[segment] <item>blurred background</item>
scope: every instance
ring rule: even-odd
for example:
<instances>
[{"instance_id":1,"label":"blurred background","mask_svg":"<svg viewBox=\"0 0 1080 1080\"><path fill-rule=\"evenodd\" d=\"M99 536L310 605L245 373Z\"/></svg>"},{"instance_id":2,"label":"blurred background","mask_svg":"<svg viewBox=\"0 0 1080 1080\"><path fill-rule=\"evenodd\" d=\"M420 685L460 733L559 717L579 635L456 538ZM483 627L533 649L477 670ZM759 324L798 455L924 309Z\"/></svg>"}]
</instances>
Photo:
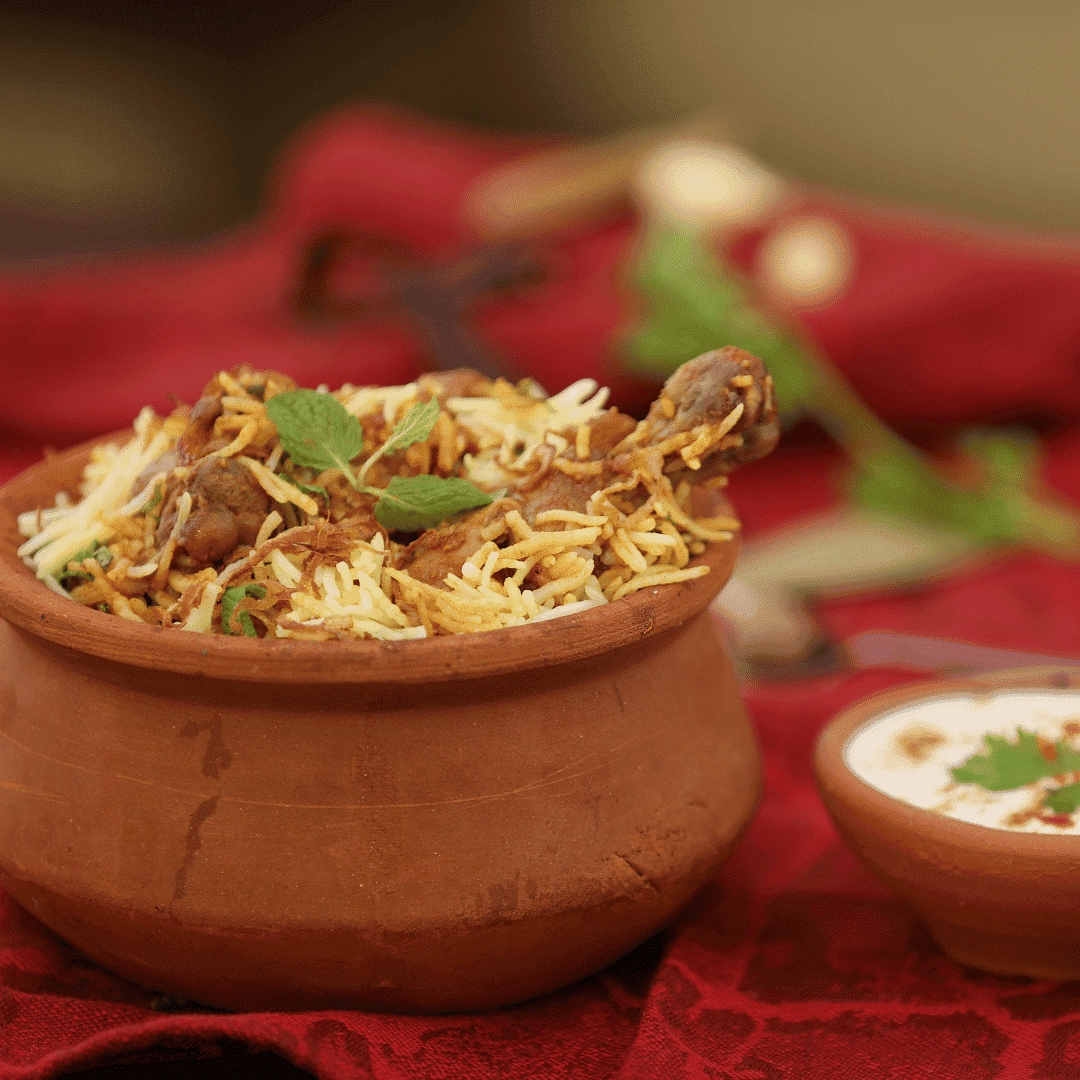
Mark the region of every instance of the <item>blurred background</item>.
<instances>
[{"instance_id":1,"label":"blurred background","mask_svg":"<svg viewBox=\"0 0 1080 1080\"><path fill-rule=\"evenodd\" d=\"M503 130L594 135L674 120L716 106L734 137L767 163L804 180L983 221L1071 231L1080 223L1080 69L1074 54L1080 35L1080 6L1072 0L876 0L552 0L231 0L225 3L6 0L0 8L0 263L172 244L213 235L256 214L268 170L290 133L333 106L376 98L458 122Z\"/></svg>"}]
</instances>

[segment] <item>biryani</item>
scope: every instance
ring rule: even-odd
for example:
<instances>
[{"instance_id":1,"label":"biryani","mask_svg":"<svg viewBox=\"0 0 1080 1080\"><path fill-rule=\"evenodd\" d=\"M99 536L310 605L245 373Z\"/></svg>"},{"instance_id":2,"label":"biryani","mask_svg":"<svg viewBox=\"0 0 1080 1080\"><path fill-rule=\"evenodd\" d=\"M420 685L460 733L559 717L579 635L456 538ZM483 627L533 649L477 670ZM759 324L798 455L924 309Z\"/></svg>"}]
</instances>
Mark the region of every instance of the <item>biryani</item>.
<instances>
[{"instance_id":1,"label":"biryani","mask_svg":"<svg viewBox=\"0 0 1080 1080\"><path fill-rule=\"evenodd\" d=\"M528 380L516 385L466 370L426 375L404 386L301 390L285 375L243 366L216 374L193 407L179 406L167 417L143 408L130 438L94 447L77 493L59 493L54 505L20 515L20 554L47 586L78 603L127 620L193 632L296 639L408 639L502 628L555 618L613 602L642 589L688 581L709 572L690 560L709 543L730 543L739 523L729 516L695 516L694 488L724 485L730 469L769 451L778 437L771 379L756 358L731 346L689 361L671 377L643 421L606 407L608 392L586 378L549 397Z\"/></svg>"}]
</instances>

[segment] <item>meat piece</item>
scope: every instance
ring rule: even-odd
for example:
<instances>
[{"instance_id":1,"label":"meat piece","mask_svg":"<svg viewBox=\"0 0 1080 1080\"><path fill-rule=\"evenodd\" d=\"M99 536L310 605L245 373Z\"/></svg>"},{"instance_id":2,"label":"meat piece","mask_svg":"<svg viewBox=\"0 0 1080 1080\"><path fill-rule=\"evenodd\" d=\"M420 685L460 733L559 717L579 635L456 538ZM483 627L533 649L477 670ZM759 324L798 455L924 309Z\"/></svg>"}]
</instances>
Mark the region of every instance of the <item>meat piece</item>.
<instances>
[{"instance_id":1,"label":"meat piece","mask_svg":"<svg viewBox=\"0 0 1080 1080\"><path fill-rule=\"evenodd\" d=\"M587 511L589 498L599 488L611 480L610 473L603 474L603 483L598 483L596 478L576 479L556 470L550 470L539 483L525 491L517 493L522 515L528 524L534 525L537 514L554 509L564 509L583 513Z\"/></svg>"},{"instance_id":2,"label":"meat piece","mask_svg":"<svg viewBox=\"0 0 1080 1080\"><path fill-rule=\"evenodd\" d=\"M200 398L191 410L187 425L176 446L176 452L179 464L188 465L219 450L231 441L232 436L214 436L215 421L224 411L222 397L231 392L215 375L204 387ZM272 380L277 392L295 389L295 381L277 372L259 372L244 363L234 367L229 373L235 379L251 385L253 394L261 401L266 389L266 383Z\"/></svg>"},{"instance_id":3,"label":"meat piece","mask_svg":"<svg viewBox=\"0 0 1080 1080\"><path fill-rule=\"evenodd\" d=\"M227 440L214 447L209 445L214 439L214 421L224 412L221 400L222 393L219 389L216 395L201 397L192 410L187 425L178 442L176 448L177 457L181 464L188 464L222 446L227 445Z\"/></svg>"},{"instance_id":4,"label":"meat piece","mask_svg":"<svg viewBox=\"0 0 1080 1080\"><path fill-rule=\"evenodd\" d=\"M684 364L669 378L646 418L646 428L638 445L649 446L702 425L719 427L740 403L744 408L736 423L715 440L701 455L702 477L730 471L740 464L763 457L775 447L780 431L771 376L757 357L733 345L700 356Z\"/></svg>"},{"instance_id":5,"label":"meat piece","mask_svg":"<svg viewBox=\"0 0 1080 1080\"><path fill-rule=\"evenodd\" d=\"M177 516L176 502L185 490L192 496L192 509L178 536L178 548L183 549L195 564L204 566L219 562L240 544L253 544L269 509L269 498L245 466L228 458L208 457L197 464L181 484L170 485L156 540L161 545L171 532Z\"/></svg>"},{"instance_id":6,"label":"meat piece","mask_svg":"<svg viewBox=\"0 0 1080 1080\"><path fill-rule=\"evenodd\" d=\"M219 505L209 505L192 513L182 527L178 540L178 546L184 550L198 566L210 565L223 559L236 548L239 538L238 520L226 507Z\"/></svg>"},{"instance_id":7,"label":"meat piece","mask_svg":"<svg viewBox=\"0 0 1080 1080\"><path fill-rule=\"evenodd\" d=\"M481 530L510 508L517 508L531 526L542 511L558 508L586 512L591 494L626 477L634 470L634 451L654 447L675 436L691 432L703 438L698 469L694 468L677 453L685 442L671 451L664 471L676 482L683 476L695 480L731 471L737 464L762 456L772 449L779 435L771 378L759 359L740 349L728 347L701 356L681 366L666 383L639 433L635 420L612 409L590 422L590 458L605 465L597 475L576 477L550 466L541 474L524 478L511 498L500 500L460 519L426 531L399 557L398 565L409 570L410 575L432 585L442 582L447 573L460 573L462 563L482 545ZM740 403L743 409L734 423L729 419Z\"/></svg>"},{"instance_id":8,"label":"meat piece","mask_svg":"<svg viewBox=\"0 0 1080 1080\"><path fill-rule=\"evenodd\" d=\"M634 431L637 425L634 419L615 408L611 408L590 422L590 456L595 459L604 457L629 434Z\"/></svg>"},{"instance_id":9,"label":"meat piece","mask_svg":"<svg viewBox=\"0 0 1080 1080\"><path fill-rule=\"evenodd\" d=\"M193 510L200 505L219 505L230 511L237 519L240 543L249 544L253 542L268 511L269 497L244 465L229 458L208 458L194 468L188 479L188 488L194 501Z\"/></svg>"},{"instance_id":10,"label":"meat piece","mask_svg":"<svg viewBox=\"0 0 1080 1080\"><path fill-rule=\"evenodd\" d=\"M481 531L511 509L521 509L521 503L514 499L502 498L469 514L457 521L447 523L425 531L396 558L395 565L402 569L407 567L411 577L431 585L439 585L448 573L459 574L465 560L484 544Z\"/></svg>"}]
</instances>

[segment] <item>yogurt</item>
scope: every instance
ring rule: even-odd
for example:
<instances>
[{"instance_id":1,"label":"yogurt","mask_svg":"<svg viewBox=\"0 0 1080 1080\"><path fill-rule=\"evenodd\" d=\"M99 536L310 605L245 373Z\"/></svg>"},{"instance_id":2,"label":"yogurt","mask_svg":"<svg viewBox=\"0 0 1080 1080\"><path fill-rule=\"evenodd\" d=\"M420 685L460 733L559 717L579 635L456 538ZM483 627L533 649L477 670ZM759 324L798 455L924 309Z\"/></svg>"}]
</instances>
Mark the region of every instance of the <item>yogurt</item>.
<instances>
[{"instance_id":1,"label":"yogurt","mask_svg":"<svg viewBox=\"0 0 1080 1080\"><path fill-rule=\"evenodd\" d=\"M977 825L1013 831L1065 834L1080 834L1080 810L1068 816L1040 808L1042 794L1061 785L1050 777L1011 791L992 792L976 784L957 783L948 771L974 755L986 753L985 734L997 734L1015 742L1018 727L1053 743L1063 740L1080 751L1080 694L1073 690L1003 690L949 695L924 700L890 710L857 730L846 742L843 757L850 771L873 787L903 802Z\"/></svg>"}]
</instances>

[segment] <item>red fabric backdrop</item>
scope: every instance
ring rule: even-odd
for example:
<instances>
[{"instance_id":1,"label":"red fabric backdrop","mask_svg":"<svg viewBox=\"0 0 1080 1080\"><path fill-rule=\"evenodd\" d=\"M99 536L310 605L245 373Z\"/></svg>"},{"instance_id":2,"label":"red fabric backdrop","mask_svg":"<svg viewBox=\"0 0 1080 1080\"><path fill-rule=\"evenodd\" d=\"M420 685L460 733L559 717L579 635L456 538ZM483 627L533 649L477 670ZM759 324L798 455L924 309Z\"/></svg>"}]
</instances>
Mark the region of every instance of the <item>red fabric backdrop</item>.
<instances>
[{"instance_id":1,"label":"red fabric backdrop","mask_svg":"<svg viewBox=\"0 0 1080 1080\"><path fill-rule=\"evenodd\" d=\"M0 894L0 1080L59 1075L101 1062L212 1055L235 1043L272 1051L325 1078L731 1078L1060 1078L1080 1076L1080 986L986 976L949 962L907 910L863 871L840 844L813 790L809 756L816 731L844 704L913 676L881 670L748 687L746 698L766 754L766 796L753 825L715 881L673 927L603 973L543 999L486 1015L424 1018L342 1013L232 1015L198 1010L165 1015L151 1008L153 996L94 967ZM334 225L386 236L434 258L469 246L457 216L461 196L475 177L519 148L364 112L336 118L298 142L277 177L272 206L256 225L203 251L0 279L0 479L28 463L42 448L125 425L144 402L165 406L168 390L190 400L213 370L244 360L289 371L307 384L405 380L421 368L423 354L410 330L386 320L316 331L301 329L289 310L302 253L314 233ZM1067 419L1080 416L1080 267L926 233L899 223L829 210L849 229L859 258L855 284L839 301L806 322L875 408L898 423L951 423L981 415L1050 411ZM829 602L818 609L824 625L839 637L864 629L899 629L1080 658L1080 567L1035 555L1015 554L951 581L908 593ZM555 270L535 293L489 304L480 319L487 341L553 389L583 374L597 374L633 394L607 347L626 307L616 276L631 224L623 219L562 239L546 254ZM791 446L735 475L732 492L750 534L831 502L838 457L823 447ZM1068 426L1050 440L1045 479L1080 505L1080 430ZM760 235L747 235L736 254L749 267Z\"/></svg>"}]
</instances>

